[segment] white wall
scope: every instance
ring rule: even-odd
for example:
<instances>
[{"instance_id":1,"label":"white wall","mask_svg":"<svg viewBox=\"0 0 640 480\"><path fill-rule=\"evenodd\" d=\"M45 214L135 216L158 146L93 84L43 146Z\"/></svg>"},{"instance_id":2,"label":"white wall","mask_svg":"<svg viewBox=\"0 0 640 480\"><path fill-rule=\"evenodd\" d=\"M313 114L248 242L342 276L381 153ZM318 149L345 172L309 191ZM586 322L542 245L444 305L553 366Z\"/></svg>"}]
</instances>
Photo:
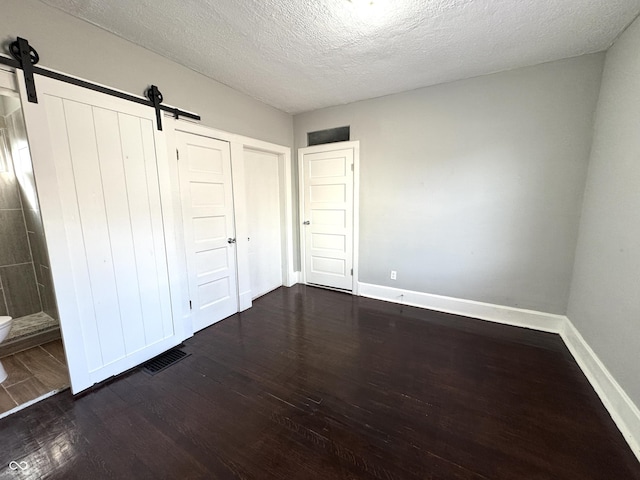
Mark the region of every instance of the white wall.
<instances>
[{"instance_id":1,"label":"white wall","mask_svg":"<svg viewBox=\"0 0 640 480\"><path fill-rule=\"evenodd\" d=\"M596 126L586 189L568 311L568 316L591 347L634 402L640 407L640 240L640 55L640 21L636 20L607 53L596 120Z\"/></svg>"},{"instance_id":2,"label":"white wall","mask_svg":"<svg viewBox=\"0 0 640 480\"><path fill-rule=\"evenodd\" d=\"M171 61L122 39L106 31L35 0L3 0L0 18L4 54L7 44L18 36L26 38L39 53L41 66L51 68L141 96L150 84L156 84L162 92L165 103L200 114L204 125L287 146L292 145L292 117L289 115Z\"/></svg>"},{"instance_id":3,"label":"white wall","mask_svg":"<svg viewBox=\"0 0 640 480\"><path fill-rule=\"evenodd\" d=\"M566 311L580 212L604 54L595 54L466 80L294 116L295 148L306 146L306 132L350 124L352 140L361 141L360 281L417 291L560 314ZM398 281L388 279L391 269L398 271Z\"/></svg>"}]
</instances>

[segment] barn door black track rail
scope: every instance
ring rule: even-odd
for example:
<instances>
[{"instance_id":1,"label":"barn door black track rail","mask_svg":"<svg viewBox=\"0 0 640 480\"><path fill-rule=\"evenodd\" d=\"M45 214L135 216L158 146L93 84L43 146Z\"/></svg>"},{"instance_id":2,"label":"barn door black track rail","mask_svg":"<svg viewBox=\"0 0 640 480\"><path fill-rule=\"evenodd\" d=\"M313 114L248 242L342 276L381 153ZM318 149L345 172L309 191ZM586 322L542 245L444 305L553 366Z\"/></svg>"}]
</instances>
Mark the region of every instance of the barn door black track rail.
<instances>
[{"instance_id":1,"label":"barn door black track rail","mask_svg":"<svg viewBox=\"0 0 640 480\"><path fill-rule=\"evenodd\" d=\"M161 104L164 98L156 85L151 85L145 92L147 99L139 97L118 91L36 66L39 61L39 56L36 50L24 39L19 37L10 44L9 51L13 59L8 57L0 56L0 63L5 65L23 70L28 100L32 103L38 103L34 79L34 74L40 75L92 90L126 100L151 107L155 109L158 130L162 130L162 111L171 112L175 118L183 117L198 120L202 118L198 115Z\"/></svg>"}]
</instances>

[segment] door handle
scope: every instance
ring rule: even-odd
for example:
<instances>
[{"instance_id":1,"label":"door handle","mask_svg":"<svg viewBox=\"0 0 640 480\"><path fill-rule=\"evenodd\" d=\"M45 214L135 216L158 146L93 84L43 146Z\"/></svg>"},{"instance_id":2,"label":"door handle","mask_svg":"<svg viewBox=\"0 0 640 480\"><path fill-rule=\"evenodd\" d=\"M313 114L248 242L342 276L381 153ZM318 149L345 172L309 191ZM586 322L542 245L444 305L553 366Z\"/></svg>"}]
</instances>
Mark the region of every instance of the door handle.
<instances>
[{"instance_id":1,"label":"door handle","mask_svg":"<svg viewBox=\"0 0 640 480\"><path fill-rule=\"evenodd\" d=\"M310 225L310 221L305 221L304 220L303 225Z\"/></svg>"},{"instance_id":2,"label":"door handle","mask_svg":"<svg viewBox=\"0 0 640 480\"><path fill-rule=\"evenodd\" d=\"M236 243L236 238L228 238L228 240L227 240L229 244L233 244Z\"/></svg>"}]
</instances>

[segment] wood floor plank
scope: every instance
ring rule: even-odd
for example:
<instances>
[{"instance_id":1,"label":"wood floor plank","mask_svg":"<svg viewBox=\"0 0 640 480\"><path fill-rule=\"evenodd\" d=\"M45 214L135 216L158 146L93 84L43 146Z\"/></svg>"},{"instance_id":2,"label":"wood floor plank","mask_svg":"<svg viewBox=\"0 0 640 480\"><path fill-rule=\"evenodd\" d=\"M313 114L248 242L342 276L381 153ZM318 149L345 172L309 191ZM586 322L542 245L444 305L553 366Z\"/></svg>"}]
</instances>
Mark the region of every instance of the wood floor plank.
<instances>
[{"instance_id":1,"label":"wood floor plank","mask_svg":"<svg viewBox=\"0 0 640 480\"><path fill-rule=\"evenodd\" d=\"M18 404L26 403L39 397L51 391L51 389L46 386L35 377L31 377L26 380L8 387L5 389Z\"/></svg>"},{"instance_id":2,"label":"wood floor plank","mask_svg":"<svg viewBox=\"0 0 640 480\"><path fill-rule=\"evenodd\" d=\"M152 377L136 369L77 399L65 392L0 421L0 479L4 474L2 461L19 457L40 464L39 476L55 478L351 479L410 480L423 478L470 480L534 478L596 480L615 479L640 480L640 465L559 336L296 285L276 290L254 301L252 308L207 328L185 341L183 349L192 355Z\"/></svg>"},{"instance_id":3,"label":"wood floor plank","mask_svg":"<svg viewBox=\"0 0 640 480\"><path fill-rule=\"evenodd\" d=\"M53 341L40 345L45 351L51 355L62 364L66 366L66 356L64 350L63 344L61 338Z\"/></svg>"},{"instance_id":4,"label":"wood floor plank","mask_svg":"<svg viewBox=\"0 0 640 480\"><path fill-rule=\"evenodd\" d=\"M0 413L6 412L16 407L17 403L13 400L2 386L0 386Z\"/></svg>"},{"instance_id":5,"label":"wood floor plank","mask_svg":"<svg viewBox=\"0 0 640 480\"><path fill-rule=\"evenodd\" d=\"M14 354L14 358L21 363L44 385L51 391L67 387L69 383L68 371L67 368L41 348L37 347Z\"/></svg>"},{"instance_id":6,"label":"wood floor plank","mask_svg":"<svg viewBox=\"0 0 640 480\"><path fill-rule=\"evenodd\" d=\"M10 355L10 356L2 358L2 363L8 375L7 379L1 384L6 387L7 387L23 381L33 376L33 375L21 362L16 359L14 355Z\"/></svg>"}]
</instances>

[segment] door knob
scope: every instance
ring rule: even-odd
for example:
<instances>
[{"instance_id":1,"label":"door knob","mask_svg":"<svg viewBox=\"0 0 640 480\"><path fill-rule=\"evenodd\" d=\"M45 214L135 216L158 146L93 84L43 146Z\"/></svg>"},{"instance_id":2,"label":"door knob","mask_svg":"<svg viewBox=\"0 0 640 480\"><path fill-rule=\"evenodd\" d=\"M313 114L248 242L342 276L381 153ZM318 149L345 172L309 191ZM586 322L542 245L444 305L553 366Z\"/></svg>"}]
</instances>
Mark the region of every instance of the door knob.
<instances>
[{"instance_id":1,"label":"door knob","mask_svg":"<svg viewBox=\"0 0 640 480\"><path fill-rule=\"evenodd\" d=\"M310 221L305 221L304 220L303 225L310 225Z\"/></svg>"},{"instance_id":2,"label":"door knob","mask_svg":"<svg viewBox=\"0 0 640 480\"><path fill-rule=\"evenodd\" d=\"M234 238L228 238L228 240L227 240L229 244L233 244L236 243L236 239Z\"/></svg>"}]
</instances>

